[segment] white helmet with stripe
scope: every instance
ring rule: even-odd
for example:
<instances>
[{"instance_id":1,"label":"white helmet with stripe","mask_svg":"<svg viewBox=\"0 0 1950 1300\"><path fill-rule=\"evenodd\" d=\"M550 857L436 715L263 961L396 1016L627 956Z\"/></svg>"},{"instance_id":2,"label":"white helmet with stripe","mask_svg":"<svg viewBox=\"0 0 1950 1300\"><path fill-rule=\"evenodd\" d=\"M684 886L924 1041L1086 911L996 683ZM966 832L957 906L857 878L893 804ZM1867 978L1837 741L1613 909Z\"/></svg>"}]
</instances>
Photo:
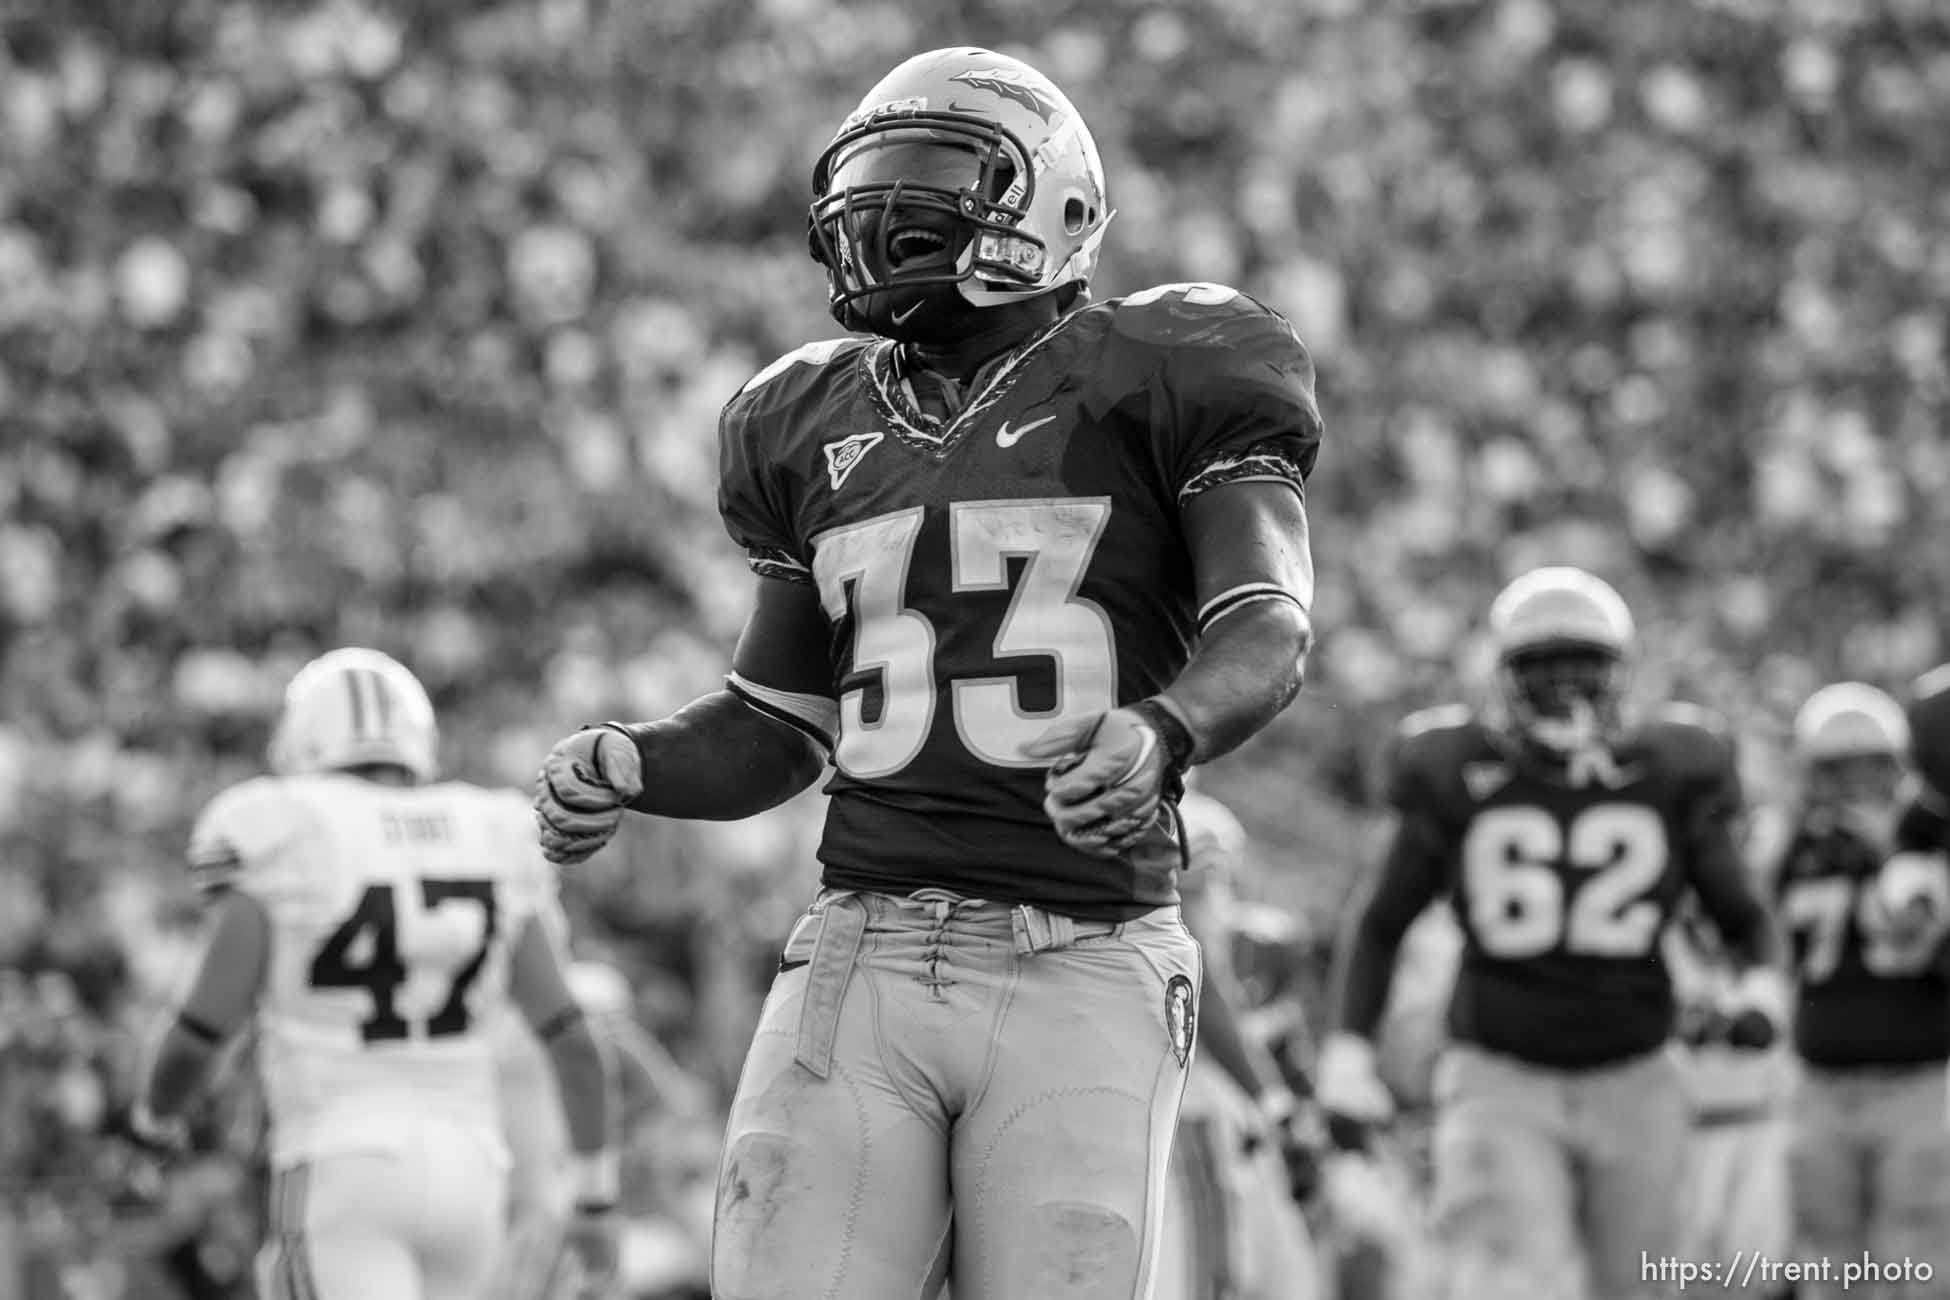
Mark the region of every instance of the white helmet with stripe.
<instances>
[{"instance_id":1,"label":"white helmet with stripe","mask_svg":"<svg viewBox=\"0 0 1950 1300\"><path fill-rule=\"evenodd\" d=\"M1891 695L1867 683L1846 680L1816 690L1799 709L1793 723L1794 749L1804 761L1817 762L1856 757L1901 758L1909 748L1909 729L1903 708Z\"/></svg>"},{"instance_id":2,"label":"white helmet with stripe","mask_svg":"<svg viewBox=\"0 0 1950 1300\"><path fill-rule=\"evenodd\" d=\"M408 669L391 657L374 649L351 647L334 650L310 662L295 675L286 691L282 710L268 752L272 769L282 775L342 770L369 765L393 765L409 771L420 783L433 779L437 766L438 733L433 707L424 687Z\"/></svg>"}]
</instances>

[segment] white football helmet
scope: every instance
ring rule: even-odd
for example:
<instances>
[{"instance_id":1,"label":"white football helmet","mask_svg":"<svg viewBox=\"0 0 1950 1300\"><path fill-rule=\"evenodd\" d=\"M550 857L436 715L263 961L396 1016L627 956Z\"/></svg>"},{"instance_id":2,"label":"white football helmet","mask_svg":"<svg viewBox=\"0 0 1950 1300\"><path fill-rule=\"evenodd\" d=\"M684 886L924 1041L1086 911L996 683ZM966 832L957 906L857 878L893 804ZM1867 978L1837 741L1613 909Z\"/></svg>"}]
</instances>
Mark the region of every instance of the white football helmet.
<instances>
[{"instance_id":1,"label":"white football helmet","mask_svg":"<svg viewBox=\"0 0 1950 1300\"><path fill-rule=\"evenodd\" d=\"M903 62L872 88L843 123L815 165L809 228L811 252L828 272L831 310L844 327L909 340L940 341L966 325L966 308L986 308L1090 281L1111 210L1097 146L1076 107L1048 77L1019 60L977 47L951 47L924 52Z\"/></svg>"},{"instance_id":2,"label":"white football helmet","mask_svg":"<svg viewBox=\"0 0 1950 1300\"><path fill-rule=\"evenodd\" d=\"M1793 742L1796 755L1807 763L1854 757L1875 756L1901 757L1909 747L1909 731L1903 709L1891 695L1866 683L1850 681L1831 684L1815 692L1798 710L1793 723Z\"/></svg>"},{"instance_id":3,"label":"white football helmet","mask_svg":"<svg viewBox=\"0 0 1950 1300\"><path fill-rule=\"evenodd\" d=\"M1793 723L1793 752L1804 768L1808 802L1850 812L1879 839L1901 793L1910 739L1908 723L1901 705L1888 694L1864 682L1845 681L1816 690L1798 710Z\"/></svg>"},{"instance_id":4,"label":"white football helmet","mask_svg":"<svg viewBox=\"0 0 1950 1300\"><path fill-rule=\"evenodd\" d=\"M268 752L272 769L282 775L341 770L367 765L394 765L408 770L419 783L431 780L437 769L438 732L433 707L424 687L410 671L393 658L377 650L353 647L331 651L301 668L287 688L283 706Z\"/></svg>"},{"instance_id":5,"label":"white football helmet","mask_svg":"<svg viewBox=\"0 0 1950 1300\"><path fill-rule=\"evenodd\" d=\"M1636 628L1628 606L1611 586L1583 569L1567 566L1544 566L1525 573L1506 586L1491 605L1488 634L1495 654L1497 687L1512 726L1549 751L1567 754L1597 743L1618 725L1618 711L1637 650Z\"/></svg>"}]
</instances>

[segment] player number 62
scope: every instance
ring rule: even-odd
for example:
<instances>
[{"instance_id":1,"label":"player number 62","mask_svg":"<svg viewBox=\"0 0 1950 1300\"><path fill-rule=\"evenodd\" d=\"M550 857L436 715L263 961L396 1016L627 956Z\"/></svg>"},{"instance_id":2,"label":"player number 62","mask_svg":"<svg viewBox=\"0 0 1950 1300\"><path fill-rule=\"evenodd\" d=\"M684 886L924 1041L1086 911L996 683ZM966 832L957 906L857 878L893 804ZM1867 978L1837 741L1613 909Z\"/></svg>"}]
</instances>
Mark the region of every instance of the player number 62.
<instances>
[{"instance_id":1,"label":"player number 62","mask_svg":"<svg viewBox=\"0 0 1950 1300\"><path fill-rule=\"evenodd\" d=\"M1569 952L1602 956L1639 956L1649 951L1661 928L1662 908L1646 896L1665 871L1668 847L1663 821L1654 810L1641 804L1611 803L1588 806L1565 823L1546 810L1532 806L1493 807L1477 815L1461 847L1469 926L1489 955L1509 959L1532 958L1561 945ZM1568 891L1556 862L1589 875Z\"/></svg>"}]
</instances>

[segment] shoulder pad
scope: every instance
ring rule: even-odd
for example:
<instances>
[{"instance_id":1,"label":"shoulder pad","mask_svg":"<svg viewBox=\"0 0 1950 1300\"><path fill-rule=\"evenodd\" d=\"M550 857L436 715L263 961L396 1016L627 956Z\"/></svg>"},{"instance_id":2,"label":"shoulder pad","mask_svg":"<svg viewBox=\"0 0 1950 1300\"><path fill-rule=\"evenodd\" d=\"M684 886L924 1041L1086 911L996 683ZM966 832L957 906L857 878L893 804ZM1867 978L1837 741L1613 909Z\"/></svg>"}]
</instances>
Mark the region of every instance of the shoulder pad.
<instances>
[{"instance_id":1,"label":"shoulder pad","mask_svg":"<svg viewBox=\"0 0 1950 1300\"><path fill-rule=\"evenodd\" d=\"M1923 675L1912 686L1906 711L1913 762L1918 773L1943 801L1950 802L1950 662Z\"/></svg>"},{"instance_id":2,"label":"shoulder pad","mask_svg":"<svg viewBox=\"0 0 1950 1300\"><path fill-rule=\"evenodd\" d=\"M1724 715L1700 705L1683 701L1666 701L1655 707L1651 715L1651 721L1678 729L1708 732L1724 740L1730 740L1733 734L1730 722Z\"/></svg>"},{"instance_id":3,"label":"shoulder pad","mask_svg":"<svg viewBox=\"0 0 1950 1300\"><path fill-rule=\"evenodd\" d=\"M1912 683L1909 693L1912 699L1919 703L1934 700L1937 696L1950 697L1950 663L1945 663L1924 673Z\"/></svg>"},{"instance_id":4,"label":"shoulder pad","mask_svg":"<svg viewBox=\"0 0 1950 1300\"><path fill-rule=\"evenodd\" d=\"M526 820L532 828L532 805L528 797L512 787L476 785L470 782L456 780L443 783L445 789L466 802L483 818L506 824L518 818Z\"/></svg>"},{"instance_id":5,"label":"shoulder pad","mask_svg":"<svg viewBox=\"0 0 1950 1300\"><path fill-rule=\"evenodd\" d=\"M494 788L456 783L465 792L473 813L484 827L491 828L490 843L499 850L496 874L508 887L508 902L516 905L524 914L544 907L556 895L558 884L555 870L542 855L531 799L518 790L504 787Z\"/></svg>"},{"instance_id":6,"label":"shoulder pad","mask_svg":"<svg viewBox=\"0 0 1950 1300\"><path fill-rule=\"evenodd\" d=\"M1427 798L1462 789L1464 767L1482 756L1482 730L1474 713L1465 706L1453 705L1422 710L1408 716L1398 725L1389 747L1386 778L1389 802L1405 810L1426 811L1421 802Z\"/></svg>"},{"instance_id":7,"label":"shoulder pad","mask_svg":"<svg viewBox=\"0 0 1950 1300\"><path fill-rule=\"evenodd\" d=\"M1466 704L1450 704L1426 708L1410 714L1397 725L1397 737L1398 741L1405 741L1422 733L1437 730L1451 730L1468 726L1474 719L1474 714Z\"/></svg>"},{"instance_id":8,"label":"shoulder pad","mask_svg":"<svg viewBox=\"0 0 1950 1300\"><path fill-rule=\"evenodd\" d=\"M1679 771L1703 775L1716 775L1731 770L1736 762L1736 737L1728 720L1717 712L1685 702L1669 702L1658 707L1647 718L1641 734L1657 762L1670 764Z\"/></svg>"},{"instance_id":9,"label":"shoulder pad","mask_svg":"<svg viewBox=\"0 0 1950 1300\"><path fill-rule=\"evenodd\" d=\"M193 826L187 857L193 888L207 896L228 888L268 882L287 869L291 846L302 838L310 814L287 780L263 775L230 787L211 800Z\"/></svg>"},{"instance_id":10,"label":"shoulder pad","mask_svg":"<svg viewBox=\"0 0 1950 1300\"><path fill-rule=\"evenodd\" d=\"M776 359L754 375L734 394L733 401L763 389L791 371L801 367L811 371L822 370L844 351L867 346L869 341L853 336L842 336L807 343Z\"/></svg>"},{"instance_id":11,"label":"shoulder pad","mask_svg":"<svg viewBox=\"0 0 1950 1300\"><path fill-rule=\"evenodd\" d=\"M1718 712L1687 702L1667 702L1656 707L1646 716L1644 730L1648 736L1668 745L1696 751L1722 754L1730 750L1735 741L1735 735L1729 720Z\"/></svg>"},{"instance_id":12,"label":"shoulder pad","mask_svg":"<svg viewBox=\"0 0 1950 1300\"><path fill-rule=\"evenodd\" d=\"M1108 301L1105 305L1113 314L1111 327L1118 335L1140 343L1167 346L1232 346L1235 336L1276 321L1283 330L1291 331L1284 318L1237 289L1214 283L1194 282L1159 285Z\"/></svg>"}]
</instances>

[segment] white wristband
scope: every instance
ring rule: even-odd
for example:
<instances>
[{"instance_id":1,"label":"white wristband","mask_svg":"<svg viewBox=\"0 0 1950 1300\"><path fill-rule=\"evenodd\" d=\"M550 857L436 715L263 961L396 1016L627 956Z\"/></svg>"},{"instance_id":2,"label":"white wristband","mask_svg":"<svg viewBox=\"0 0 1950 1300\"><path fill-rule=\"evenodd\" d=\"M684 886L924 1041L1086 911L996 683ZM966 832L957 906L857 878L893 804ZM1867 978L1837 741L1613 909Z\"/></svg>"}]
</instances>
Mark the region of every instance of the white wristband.
<instances>
[{"instance_id":1,"label":"white wristband","mask_svg":"<svg viewBox=\"0 0 1950 1300\"><path fill-rule=\"evenodd\" d=\"M579 1153L573 1158L572 1177L576 1203L580 1206L593 1207L612 1207L620 1198L620 1156L614 1148L604 1148L593 1153Z\"/></svg>"}]
</instances>

